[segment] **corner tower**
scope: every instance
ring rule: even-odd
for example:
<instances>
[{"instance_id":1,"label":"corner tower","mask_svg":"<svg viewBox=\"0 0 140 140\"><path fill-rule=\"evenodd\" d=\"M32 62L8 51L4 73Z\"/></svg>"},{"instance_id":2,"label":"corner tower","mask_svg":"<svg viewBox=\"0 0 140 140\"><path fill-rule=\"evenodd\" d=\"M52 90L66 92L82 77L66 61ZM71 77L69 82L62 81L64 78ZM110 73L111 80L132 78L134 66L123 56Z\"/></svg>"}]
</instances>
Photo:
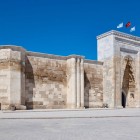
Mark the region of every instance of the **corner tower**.
<instances>
[{"instance_id":1,"label":"corner tower","mask_svg":"<svg viewBox=\"0 0 140 140\"><path fill-rule=\"evenodd\" d=\"M0 99L1 109L9 109L10 105L12 105L16 106L17 109L24 109L25 107L25 72L24 74L25 66L25 52L26 52L23 48L18 46L4 45L5 46L0 46Z\"/></svg>"}]
</instances>

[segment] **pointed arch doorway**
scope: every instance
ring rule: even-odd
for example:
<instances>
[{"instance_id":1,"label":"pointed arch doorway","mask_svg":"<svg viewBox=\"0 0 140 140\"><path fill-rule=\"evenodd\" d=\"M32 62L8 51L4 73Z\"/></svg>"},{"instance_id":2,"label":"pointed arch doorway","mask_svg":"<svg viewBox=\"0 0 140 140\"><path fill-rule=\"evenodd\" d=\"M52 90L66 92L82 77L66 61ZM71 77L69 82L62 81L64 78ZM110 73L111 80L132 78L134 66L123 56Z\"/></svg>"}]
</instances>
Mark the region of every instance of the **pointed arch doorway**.
<instances>
[{"instance_id":1,"label":"pointed arch doorway","mask_svg":"<svg viewBox=\"0 0 140 140\"><path fill-rule=\"evenodd\" d=\"M134 62L131 56L126 56L124 59L125 64L123 77L122 86L122 90L121 97L122 95L121 101L122 99L121 103L122 101L122 106L123 108L130 107L131 107L130 100L130 94L132 94L131 92L133 91L134 94L135 90L135 80L134 75L134 71L133 67L134 69L134 64L133 64Z\"/></svg>"}]
</instances>

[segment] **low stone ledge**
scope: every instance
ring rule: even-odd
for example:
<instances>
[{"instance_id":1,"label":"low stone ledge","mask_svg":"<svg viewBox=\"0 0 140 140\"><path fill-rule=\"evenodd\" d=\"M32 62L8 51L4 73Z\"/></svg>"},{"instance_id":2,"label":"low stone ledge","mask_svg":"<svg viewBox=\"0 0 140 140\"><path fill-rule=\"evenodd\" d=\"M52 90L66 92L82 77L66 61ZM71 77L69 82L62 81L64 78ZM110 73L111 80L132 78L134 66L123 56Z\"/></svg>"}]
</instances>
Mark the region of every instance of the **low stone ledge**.
<instances>
[{"instance_id":1,"label":"low stone ledge","mask_svg":"<svg viewBox=\"0 0 140 140\"><path fill-rule=\"evenodd\" d=\"M10 49L14 51L17 51L26 52L26 49L22 48L24 47L13 45L0 45L0 49Z\"/></svg>"},{"instance_id":2,"label":"low stone ledge","mask_svg":"<svg viewBox=\"0 0 140 140\"><path fill-rule=\"evenodd\" d=\"M15 108L16 106L16 110L26 110L28 108L24 105L16 105Z\"/></svg>"}]
</instances>

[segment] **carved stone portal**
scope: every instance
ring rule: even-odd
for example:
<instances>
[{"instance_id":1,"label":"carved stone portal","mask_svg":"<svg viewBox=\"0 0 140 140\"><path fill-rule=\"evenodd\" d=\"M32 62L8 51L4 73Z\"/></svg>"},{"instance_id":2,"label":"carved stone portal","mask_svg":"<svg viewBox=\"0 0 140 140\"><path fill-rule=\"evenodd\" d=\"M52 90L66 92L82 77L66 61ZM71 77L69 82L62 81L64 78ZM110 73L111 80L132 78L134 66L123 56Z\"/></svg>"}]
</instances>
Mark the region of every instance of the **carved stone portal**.
<instances>
[{"instance_id":1,"label":"carved stone portal","mask_svg":"<svg viewBox=\"0 0 140 140\"><path fill-rule=\"evenodd\" d=\"M135 76L134 71L134 63L133 59L129 56L127 56L124 58L124 62L123 64L125 68L124 71L123 79L122 84L122 106L125 107L133 107L135 106L134 102L135 104L135 78L134 74Z\"/></svg>"}]
</instances>

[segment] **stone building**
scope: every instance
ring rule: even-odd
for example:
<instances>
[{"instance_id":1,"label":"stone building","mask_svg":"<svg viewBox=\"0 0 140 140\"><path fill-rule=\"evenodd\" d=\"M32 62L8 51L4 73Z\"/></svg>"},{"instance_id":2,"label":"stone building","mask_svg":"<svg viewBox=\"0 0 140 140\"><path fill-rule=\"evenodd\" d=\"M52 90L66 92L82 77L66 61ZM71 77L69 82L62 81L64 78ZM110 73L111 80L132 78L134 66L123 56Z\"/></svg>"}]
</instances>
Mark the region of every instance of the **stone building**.
<instances>
[{"instance_id":1,"label":"stone building","mask_svg":"<svg viewBox=\"0 0 140 140\"><path fill-rule=\"evenodd\" d=\"M46 54L31 52L27 51L23 48L18 46L14 46L8 45L0 47L0 109L8 109L14 105L18 109L53 109L58 108L62 109L69 108L98 108L107 107L111 108L134 107L140 107L140 38L138 37L116 31L110 31L97 37L98 61L90 60L85 59L83 56L74 55L66 56L61 56Z\"/></svg>"}]
</instances>

